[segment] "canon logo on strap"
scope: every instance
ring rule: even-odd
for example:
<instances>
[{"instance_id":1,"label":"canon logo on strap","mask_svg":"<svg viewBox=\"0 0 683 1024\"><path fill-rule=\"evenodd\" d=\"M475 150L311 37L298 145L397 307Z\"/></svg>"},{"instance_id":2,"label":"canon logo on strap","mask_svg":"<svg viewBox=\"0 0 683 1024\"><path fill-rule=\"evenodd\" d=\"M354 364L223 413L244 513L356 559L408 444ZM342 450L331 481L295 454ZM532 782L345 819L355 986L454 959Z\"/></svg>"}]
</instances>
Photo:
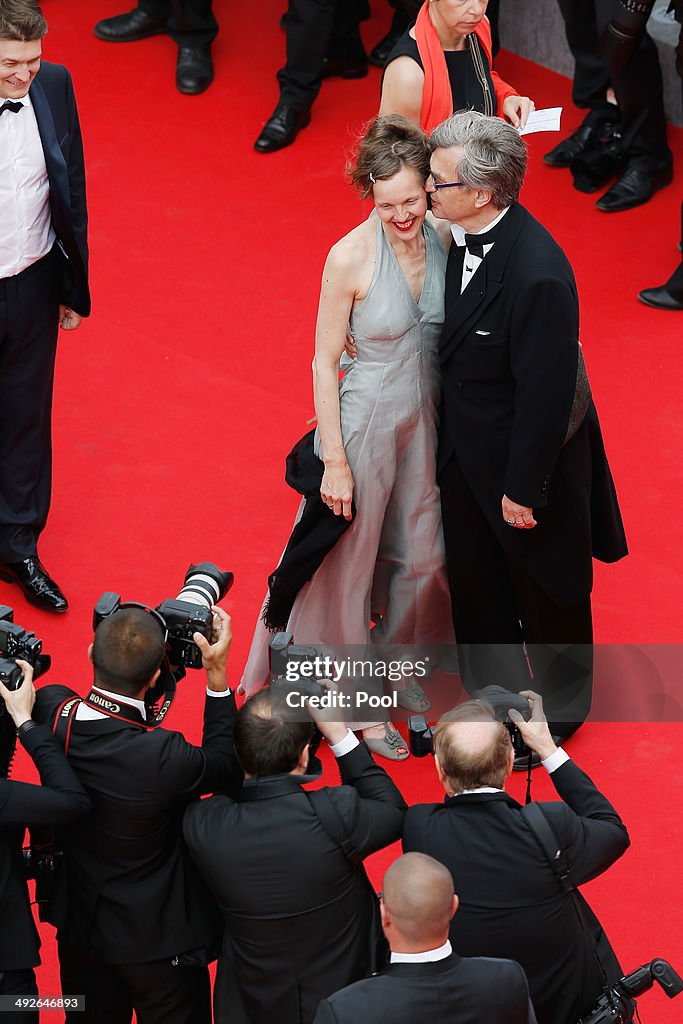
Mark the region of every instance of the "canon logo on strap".
<instances>
[{"instance_id":1,"label":"canon logo on strap","mask_svg":"<svg viewBox=\"0 0 683 1024\"><path fill-rule=\"evenodd\" d=\"M94 692L91 692L88 697L88 702L94 704L98 705L110 712L115 714L121 712L121 706Z\"/></svg>"}]
</instances>

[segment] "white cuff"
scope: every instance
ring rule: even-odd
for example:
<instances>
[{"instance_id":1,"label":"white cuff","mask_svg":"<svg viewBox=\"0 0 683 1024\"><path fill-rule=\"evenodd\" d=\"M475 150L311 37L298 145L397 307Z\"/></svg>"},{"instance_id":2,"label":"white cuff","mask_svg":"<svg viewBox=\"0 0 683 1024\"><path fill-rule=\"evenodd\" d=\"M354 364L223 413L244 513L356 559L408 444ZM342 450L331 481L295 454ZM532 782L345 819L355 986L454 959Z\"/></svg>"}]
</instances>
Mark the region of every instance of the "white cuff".
<instances>
[{"instance_id":1,"label":"white cuff","mask_svg":"<svg viewBox=\"0 0 683 1024\"><path fill-rule=\"evenodd\" d=\"M332 745L330 745L330 749L336 758L338 758L348 753L359 745L359 741L352 730L349 729L346 735L343 739Z\"/></svg>"},{"instance_id":2,"label":"white cuff","mask_svg":"<svg viewBox=\"0 0 683 1024\"><path fill-rule=\"evenodd\" d=\"M541 762L549 774L551 774L557 769L571 759L563 748L559 747L555 752Z\"/></svg>"},{"instance_id":3,"label":"white cuff","mask_svg":"<svg viewBox=\"0 0 683 1024\"><path fill-rule=\"evenodd\" d=\"M232 692L230 688L228 688L224 691L214 691L207 687L206 692L207 696L219 698L222 698L230 695Z\"/></svg>"}]
</instances>

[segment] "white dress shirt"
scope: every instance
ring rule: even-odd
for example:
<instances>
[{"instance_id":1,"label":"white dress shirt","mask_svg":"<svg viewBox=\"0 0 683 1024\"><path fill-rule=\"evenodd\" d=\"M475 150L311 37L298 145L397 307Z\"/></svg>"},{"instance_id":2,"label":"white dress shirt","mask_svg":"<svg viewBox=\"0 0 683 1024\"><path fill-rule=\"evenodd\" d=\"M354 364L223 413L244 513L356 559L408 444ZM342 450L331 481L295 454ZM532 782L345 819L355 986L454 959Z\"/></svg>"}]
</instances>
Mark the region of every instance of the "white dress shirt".
<instances>
[{"instance_id":1,"label":"white dress shirt","mask_svg":"<svg viewBox=\"0 0 683 1024\"><path fill-rule=\"evenodd\" d=\"M0 117L0 280L18 274L49 253L54 243L56 235L51 222L47 169L35 114L29 95L17 101L24 108L16 113L6 109Z\"/></svg>"},{"instance_id":2,"label":"white dress shirt","mask_svg":"<svg viewBox=\"0 0 683 1024\"><path fill-rule=\"evenodd\" d=\"M448 958L452 953L451 943L448 939L442 946L435 949L417 953L405 953L391 952L390 959L390 963L412 963L435 962Z\"/></svg>"},{"instance_id":3,"label":"white dress shirt","mask_svg":"<svg viewBox=\"0 0 683 1024\"><path fill-rule=\"evenodd\" d=\"M558 747L554 752L545 759L540 762L550 775L568 761L570 757L562 747ZM505 791L494 787L483 786L473 789L460 791L457 795L475 794L504 792Z\"/></svg>"},{"instance_id":4,"label":"white dress shirt","mask_svg":"<svg viewBox=\"0 0 683 1024\"><path fill-rule=\"evenodd\" d=\"M464 259L461 283L461 295L481 264L482 259L466 250ZM451 233L455 243L459 247L465 247L465 238L466 230L454 222L450 227ZM502 219L510 208L506 207L492 222L478 232L470 232L470 234L484 234L493 229ZM493 243L483 246L484 258L493 247Z\"/></svg>"},{"instance_id":5,"label":"white dress shirt","mask_svg":"<svg viewBox=\"0 0 683 1024\"><path fill-rule=\"evenodd\" d=\"M97 693L117 703L122 701L138 710L142 716L143 720L147 721L147 711L144 701L112 692L93 685L92 689ZM104 713L83 703L78 706L75 717L78 721L89 721L102 719L108 717ZM208 696L221 698L230 695L231 691L229 688L225 691L213 691L207 688L206 692Z\"/></svg>"}]
</instances>

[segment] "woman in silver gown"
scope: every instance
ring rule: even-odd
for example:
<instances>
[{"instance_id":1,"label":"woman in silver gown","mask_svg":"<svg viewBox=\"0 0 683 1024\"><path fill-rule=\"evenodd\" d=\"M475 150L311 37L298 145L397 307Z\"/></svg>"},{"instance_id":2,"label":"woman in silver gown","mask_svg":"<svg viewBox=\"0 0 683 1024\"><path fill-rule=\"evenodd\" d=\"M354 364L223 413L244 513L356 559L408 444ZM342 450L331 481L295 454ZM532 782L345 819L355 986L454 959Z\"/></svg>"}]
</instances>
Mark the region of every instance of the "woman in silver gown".
<instances>
[{"instance_id":1,"label":"woman in silver gown","mask_svg":"<svg viewBox=\"0 0 683 1024\"><path fill-rule=\"evenodd\" d=\"M337 514L350 519L352 497L357 510L354 520L295 599L288 624L296 643L334 649L348 645L381 651L391 645L438 645L454 642L435 465L438 405L440 390L437 345L444 314L445 252L435 228L426 222L427 205L424 184L430 168L427 139L419 128L397 115L375 118L359 146L350 181L375 204L371 215L331 249L324 270L316 333L314 396L318 423L314 451L325 462L320 497ZM259 621L241 684L248 695L268 682L267 646L271 635ZM409 756L405 743L390 722L364 727L364 739L373 751L397 761ZM398 695L399 704L413 711L426 711L431 704L414 678ZM348 334L354 339L356 355L353 361L344 353Z\"/></svg>"}]
</instances>

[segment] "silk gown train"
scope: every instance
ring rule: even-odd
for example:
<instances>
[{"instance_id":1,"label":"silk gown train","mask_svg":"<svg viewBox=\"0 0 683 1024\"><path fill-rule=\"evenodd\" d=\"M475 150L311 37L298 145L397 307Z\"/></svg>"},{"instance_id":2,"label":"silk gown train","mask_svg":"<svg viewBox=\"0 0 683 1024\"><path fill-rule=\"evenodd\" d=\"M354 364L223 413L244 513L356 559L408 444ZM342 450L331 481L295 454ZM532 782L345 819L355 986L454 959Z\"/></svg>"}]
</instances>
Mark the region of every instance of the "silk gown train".
<instances>
[{"instance_id":1,"label":"silk gown train","mask_svg":"<svg viewBox=\"0 0 683 1024\"><path fill-rule=\"evenodd\" d=\"M426 267L421 296L416 302L378 217L371 215L377 224L376 266L367 296L352 309L349 326L358 350L354 361L343 356L340 386L340 411L343 442L355 485L354 496L357 509L356 518L297 597L287 625L296 642L333 648L356 644L352 657L391 645L437 645L454 643L449 590L447 585L439 493L435 471L440 380L437 347L444 316L445 255L435 230L425 221ZM272 635L259 619L242 679L242 687L249 695L268 683L268 644ZM316 430L315 451L320 456L320 438Z\"/></svg>"}]
</instances>

